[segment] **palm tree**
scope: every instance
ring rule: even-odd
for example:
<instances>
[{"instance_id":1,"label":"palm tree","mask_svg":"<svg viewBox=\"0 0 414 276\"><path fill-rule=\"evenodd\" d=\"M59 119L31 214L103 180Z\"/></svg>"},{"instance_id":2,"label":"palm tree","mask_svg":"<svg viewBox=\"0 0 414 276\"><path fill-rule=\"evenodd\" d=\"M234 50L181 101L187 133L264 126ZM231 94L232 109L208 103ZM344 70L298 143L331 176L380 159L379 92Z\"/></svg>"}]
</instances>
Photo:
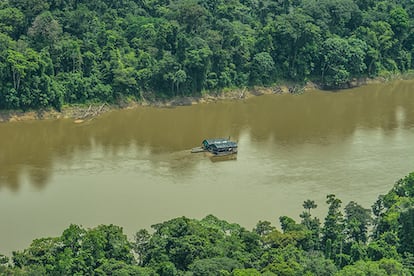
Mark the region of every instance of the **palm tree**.
<instances>
[{"instance_id":1,"label":"palm tree","mask_svg":"<svg viewBox=\"0 0 414 276\"><path fill-rule=\"evenodd\" d=\"M316 201L310 200L309 199L305 201L304 200L303 207L308 210L309 216L311 213L311 209L313 209L317 208L317 204L314 202Z\"/></svg>"}]
</instances>

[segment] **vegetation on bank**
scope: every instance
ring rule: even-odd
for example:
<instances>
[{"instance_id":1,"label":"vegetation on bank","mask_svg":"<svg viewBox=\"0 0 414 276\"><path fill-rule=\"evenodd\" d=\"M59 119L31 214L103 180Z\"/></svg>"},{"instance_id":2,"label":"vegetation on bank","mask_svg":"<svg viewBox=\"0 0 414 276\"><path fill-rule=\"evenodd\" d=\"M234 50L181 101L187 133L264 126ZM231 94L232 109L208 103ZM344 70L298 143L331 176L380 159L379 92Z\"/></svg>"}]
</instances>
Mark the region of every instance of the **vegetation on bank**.
<instances>
[{"instance_id":1,"label":"vegetation on bank","mask_svg":"<svg viewBox=\"0 0 414 276\"><path fill-rule=\"evenodd\" d=\"M65 104L99 102L115 103L121 98L131 97L138 100L168 98L176 96L196 96L203 92L216 92L228 88L240 88L284 82L302 83L312 81L327 87L344 87L354 79L387 75L412 69L414 38L413 20L414 4L407 0L376 1L370 0L301 0L284 1L262 0L145 0L128 0L120 1L98 0L91 1L77 0L5 0L0 2L0 109L34 109L53 107L59 110Z\"/></svg>"},{"instance_id":2,"label":"vegetation on bank","mask_svg":"<svg viewBox=\"0 0 414 276\"><path fill-rule=\"evenodd\" d=\"M77 225L70 225L60 237L35 239L29 248L13 253L12 259L0 255L0 274L5 275L192 275L230 275L234 276L261 275L408 275L414 274L414 172L396 182L391 191L378 197L371 210L366 209L351 200L343 209L341 200L332 194L327 196L328 211L323 223L312 215L312 210L318 207L313 200L306 200L303 204L304 210L300 216L300 223L287 216L279 217L281 232L268 221L259 221L252 231L247 230L239 225L221 220L211 215L199 220L182 217L154 225L152 234L144 229L138 231L133 241L129 241L120 227L113 225L103 225L90 229L85 229Z\"/></svg>"}]
</instances>

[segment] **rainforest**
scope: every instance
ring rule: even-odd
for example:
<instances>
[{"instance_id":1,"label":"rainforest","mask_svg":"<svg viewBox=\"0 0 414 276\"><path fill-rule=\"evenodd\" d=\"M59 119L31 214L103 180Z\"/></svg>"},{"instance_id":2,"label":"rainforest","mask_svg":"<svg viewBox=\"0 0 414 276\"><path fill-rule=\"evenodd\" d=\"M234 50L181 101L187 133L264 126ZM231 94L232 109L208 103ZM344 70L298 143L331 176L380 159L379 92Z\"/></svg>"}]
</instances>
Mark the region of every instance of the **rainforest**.
<instances>
[{"instance_id":1,"label":"rainforest","mask_svg":"<svg viewBox=\"0 0 414 276\"><path fill-rule=\"evenodd\" d=\"M343 202L340 195L328 192L323 202L307 197L324 194L321 178L311 178L321 168L331 190L341 185L355 196L363 192L377 195L383 183L376 185L377 178L391 173L381 160L389 159L395 172L410 165L413 122L411 84L406 82L338 93L316 92L305 95L270 95L248 102L208 104L179 109L139 108L111 114L80 124L67 120L0 124L0 146L1 232L4 240L16 241L11 237L60 224L58 217L68 225L59 235L35 238L30 245L7 252L0 246L0 275L210 275L236 276L255 275L414 275L414 172L401 175L389 192L379 195L369 208L353 200ZM413 78L414 2L407 0L166 0L2 0L0 4L0 111L61 110L67 106L155 101L223 93L239 89L274 88L281 84L288 85L292 94L308 83L329 91L352 87L371 79ZM179 215L136 231L131 237L116 223L84 227L79 222L83 213L90 220L99 217L141 221L145 214L153 217L179 206L186 210L219 205L209 198L221 194L226 200L226 211L245 217L261 202L265 202L273 183L280 185L273 189L293 206L293 195L285 196L283 188L292 184L296 198L300 196L299 182L312 191L303 200L303 211L296 216L278 215L270 220L259 220L252 229L212 214L197 218ZM235 137L241 144L238 160L219 164L189 155L188 148L213 135ZM194 193L193 174L207 175L200 192ZM234 204L236 191L243 191L243 208ZM262 175L260 179L253 174L252 165ZM351 178L353 174L366 174L367 178ZM329 157L328 148L335 148L335 154ZM287 214L287 208L273 212ZM124 182L115 172L126 175ZM42 216L48 223L39 222Z\"/></svg>"},{"instance_id":2,"label":"rainforest","mask_svg":"<svg viewBox=\"0 0 414 276\"><path fill-rule=\"evenodd\" d=\"M125 100L149 100L217 93L231 89L259 86L269 86L280 83L304 84L311 81L323 88L348 88L355 80L380 77L386 79L396 74L409 73L413 65L414 30L413 25L414 4L407 0L376 1L370 0L179 0L126 0L120 1L98 0L91 1L77 0L6 0L0 2L0 109L22 110L54 107L59 111L63 105L100 102L115 103Z\"/></svg>"},{"instance_id":3,"label":"rainforest","mask_svg":"<svg viewBox=\"0 0 414 276\"><path fill-rule=\"evenodd\" d=\"M179 217L153 225L151 233L145 229L138 230L131 242L118 225L101 225L88 229L73 224L63 231L62 236L35 239L29 247L23 250L14 252L10 262L9 257L1 255L0 274L5 275L232 275L236 276L253 275L410 275L414 272L414 204L414 172L397 181L392 189L387 194L379 196L370 209L364 208L353 200L343 207L341 200L332 194L326 195L327 213L323 221L312 215L312 210L318 207L312 199L305 200L299 222L287 216L279 217L280 227L275 227L270 221L259 221L251 232L237 223L230 223L210 214L201 220Z\"/></svg>"}]
</instances>

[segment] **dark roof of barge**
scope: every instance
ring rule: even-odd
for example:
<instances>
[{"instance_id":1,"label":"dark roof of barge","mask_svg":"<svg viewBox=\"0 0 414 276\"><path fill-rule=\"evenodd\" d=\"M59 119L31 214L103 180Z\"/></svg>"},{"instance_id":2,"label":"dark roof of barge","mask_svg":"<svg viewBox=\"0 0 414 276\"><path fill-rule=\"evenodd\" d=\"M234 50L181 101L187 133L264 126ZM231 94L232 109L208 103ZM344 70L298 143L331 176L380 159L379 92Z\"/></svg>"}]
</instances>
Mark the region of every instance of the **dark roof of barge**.
<instances>
[{"instance_id":1,"label":"dark roof of barge","mask_svg":"<svg viewBox=\"0 0 414 276\"><path fill-rule=\"evenodd\" d=\"M208 145L213 145L217 147L218 148L232 148L237 147L237 143L229 140L225 138L216 138L212 139L207 139L203 141L204 144L204 141L208 143Z\"/></svg>"}]
</instances>

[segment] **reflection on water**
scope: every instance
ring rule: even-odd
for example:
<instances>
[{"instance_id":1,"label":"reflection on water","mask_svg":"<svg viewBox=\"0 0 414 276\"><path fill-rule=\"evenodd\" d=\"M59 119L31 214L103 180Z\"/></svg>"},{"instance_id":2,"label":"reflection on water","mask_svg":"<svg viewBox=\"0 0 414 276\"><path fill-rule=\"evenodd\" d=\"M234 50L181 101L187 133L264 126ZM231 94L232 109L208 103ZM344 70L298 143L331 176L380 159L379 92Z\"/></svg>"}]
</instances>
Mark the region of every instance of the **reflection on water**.
<instances>
[{"instance_id":1,"label":"reflection on water","mask_svg":"<svg viewBox=\"0 0 414 276\"><path fill-rule=\"evenodd\" d=\"M72 222L92 226L101 223L112 223L124 226L129 235L139 229L169 218L183 215L200 217L211 213L251 228L259 219L270 219L276 224L279 215L298 216L302 202L310 197L323 207L326 194L334 193L346 203L355 200L368 207L380 193L386 192L396 180L414 169L414 93L410 90L414 81L405 81L364 87L338 93L314 91L300 95L266 95L242 101L231 101L165 109L161 108L140 107L133 110L115 111L83 124L75 124L70 120L40 121L0 124L0 236L8 239L0 241L0 250L7 251L27 246L32 238L58 234ZM191 154L190 149L199 145L204 138L229 137L239 143L239 151L237 155L212 158L201 153ZM30 234L20 229L31 229Z\"/></svg>"},{"instance_id":2,"label":"reflection on water","mask_svg":"<svg viewBox=\"0 0 414 276\"><path fill-rule=\"evenodd\" d=\"M237 160L237 154L232 154L228 155L221 155L223 156L217 155L213 155L209 156L210 160L213 162L231 161L233 161Z\"/></svg>"},{"instance_id":3,"label":"reflection on water","mask_svg":"<svg viewBox=\"0 0 414 276\"><path fill-rule=\"evenodd\" d=\"M133 110L113 112L86 124L78 125L69 120L0 124L0 186L7 186L14 190L18 190L22 174L27 174L32 184L41 189L48 183L56 162L69 162L75 155L91 151L98 146L109 154L114 154L132 145L147 153L149 161L155 161L156 155L186 150L200 143L202 139L212 137L231 137L237 140L242 130L247 130L255 141L265 142L271 139L272 143L299 146L305 143L317 144L330 142L333 137L344 139L353 135L358 128L379 129L389 132L397 128L411 128L414 123L414 94L410 90L411 82L397 82L385 85L372 85L340 93L317 92L309 93L299 96L283 95L263 96L240 102L228 102L171 109L163 109L143 107ZM188 166L195 165L189 162Z\"/></svg>"}]
</instances>

